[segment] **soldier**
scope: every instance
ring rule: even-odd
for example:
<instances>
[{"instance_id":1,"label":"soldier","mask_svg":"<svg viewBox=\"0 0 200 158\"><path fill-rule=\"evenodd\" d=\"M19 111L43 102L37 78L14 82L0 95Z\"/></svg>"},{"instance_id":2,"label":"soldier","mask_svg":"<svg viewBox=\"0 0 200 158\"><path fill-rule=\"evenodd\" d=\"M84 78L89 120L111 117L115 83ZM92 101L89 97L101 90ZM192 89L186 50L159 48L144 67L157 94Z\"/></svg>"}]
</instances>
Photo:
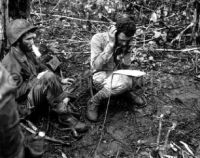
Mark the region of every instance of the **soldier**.
<instances>
[{"instance_id":1,"label":"soldier","mask_svg":"<svg viewBox=\"0 0 200 158\"><path fill-rule=\"evenodd\" d=\"M144 99L136 95L130 91L135 84L132 77L125 75L117 74L113 75L113 71L120 69L125 69L129 68L131 61L130 62L131 56L129 49L130 48L129 44L136 30L136 27L134 22L128 15L124 15L118 19L115 25L111 26L108 32L98 33L93 36L91 40L91 61L90 63L93 74L93 83L95 87L98 91L97 94L92 97L88 103L87 110L87 115L88 119L92 121L96 121L98 117L98 110L101 100L109 97L110 96L115 96L126 92L134 102L136 105L140 106L144 105Z\"/></svg>"},{"instance_id":2,"label":"soldier","mask_svg":"<svg viewBox=\"0 0 200 158\"><path fill-rule=\"evenodd\" d=\"M20 114L24 116L29 115L34 109L38 108L42 109L47 103L51 108L54 111L58 114L59 118L62 117L62 119L58 119L63 121L68 125L78 130L86 130L86 125L78 120L68 112L67 107L67 103L70 99L69 95L63 91L62 84L71 84L72 81L68 78L69 79L62 80L56 75L45 67L45 66L38 62L34 53L33 52L34 45L34 41L36 37L35 31L37 28L24 19L17 19L12 21L8 24L6 32L9 44L10 44L10 50L8 54L4 58L2 62L4 66L8 71L11 75L16 84L17 88L15 95L15 99L18 104L18 109ZM68 116L63 120L63 115Z\"/></svg>"},{"instance_id":3,"label":"soldier","mask_svg":"<svg viewBox=\"0 0 200 158\"><path fill-rule=\"evenodd\" d=\"M24 157L31 158L38 158L42 157L43 153L43 148L42 141L44 140L39 140L32 138L27 139L25 144L24 137L19 124L19 115L17 109L17 105L15 101L14 94L15 91L17 87L11 76L1 64L0 65L0 158L26 158ZM29 152L25 152L25 148L28 149ZM26 147L25 146L26 143Z\"/></svg>"}]
</instances>

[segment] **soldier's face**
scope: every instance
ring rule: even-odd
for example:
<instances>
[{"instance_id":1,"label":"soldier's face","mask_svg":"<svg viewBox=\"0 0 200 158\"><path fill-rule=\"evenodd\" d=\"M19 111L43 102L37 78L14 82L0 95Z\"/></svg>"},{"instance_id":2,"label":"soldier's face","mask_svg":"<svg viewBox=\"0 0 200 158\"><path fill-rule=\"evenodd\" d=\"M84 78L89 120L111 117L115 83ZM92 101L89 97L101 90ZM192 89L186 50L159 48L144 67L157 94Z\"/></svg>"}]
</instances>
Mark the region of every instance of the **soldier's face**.
<instances>
[{"instance_id":1,"label":"soldier's face","mask_svg":"<svg viewBox=\"0 0 200 158\"><path fill-rule=\"evenodd\" d=\"M26 33L22 38L21 42L21 46L20 46L22 50L26 52L27 50L28 52L32 51L32 45L34 45L34 41L36 37L36 35L37 34L33 33L29 32L31 33Z\"/></svg>"},{"instance_id":2,"label":"soldier's face","mask_svg":"<svg viewBox=\"0 0 200 158\"><path fill-rule=\"evenodd\" d=\"M127 47L128 46L130 41L132 37L129 37L127 36L122 32L118 34L117 39L117 46L122 47Z\"/></svg>"}]
</instances>

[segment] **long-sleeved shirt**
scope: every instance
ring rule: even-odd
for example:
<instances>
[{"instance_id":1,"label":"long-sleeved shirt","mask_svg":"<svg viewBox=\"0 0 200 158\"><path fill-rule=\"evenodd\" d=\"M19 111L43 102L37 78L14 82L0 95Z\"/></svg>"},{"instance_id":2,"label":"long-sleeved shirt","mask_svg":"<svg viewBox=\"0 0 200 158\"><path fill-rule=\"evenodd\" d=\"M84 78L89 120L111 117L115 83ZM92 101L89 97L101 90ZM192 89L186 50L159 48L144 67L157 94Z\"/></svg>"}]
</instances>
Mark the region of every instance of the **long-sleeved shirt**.
<instances>
[{"instance_id":1,"label":"long-sleeved shirt","mask_svg":"<svg viewBox=\"0 0 200 158\"><path fill-rule=\"evenodd\" d=\"M30 90L33 85L34 80L36 79L37 75L41 70L45 69L45 67L37 62L34 56L30 54L29 56L24 54L19 50L14 47L11 47L11 49L9 53L5 56L2 62L3 65L8 71L12 76L15 82L18 87L16 91L16 95L15 96L18 101L18 99L21 100L25 95L25 99L29 90L30 92Z\"/></svg>"},{"instance_id":2,"label":"long-sleeved shirt","mask_svg":"<svg viewBox=\"0 0 200 158\"><path fill-rule=\"evenodd\" d=\"M91 61L90 63L92 72L94 73L93 78L95 80L101 76L101 78L104 76L103 78L107 78L113 71L119 68L114 61L114 48L109 45L109 39L108 32L104 32L102 33L98 33L93 36L91 40ZM131 53L124 54L123 61L125 65L130 65L130 58ZM101 82L103 81L101 80L103 79L99 79L102 81L98 81Z\"/></svg>"},{"instance_id":3,"label":"long-sleeved shirt","mask_svg":"<svg viewBox=\"0 0 200 158\"><path fill-rule=\"evenodd\" d=\"M93 36L91 42L91 67L93 72L102 71L113 71L117 69L116 64L114 61L114 48L109 45L109 40L108 33L106 32L102 33L98 33ZM130 65L130 53L128 53L123 56L123 60L124 64L129 65Z\"/></svg>"},{"instance_id":4,"label":"long-sleeved shirt","mask_svg":"<svg viewBox=\"0 0 200 158\"><path fill-rule=\"evenodd\" d=\"M93 71L93 72L100 71L113 71L115 67L114 59L113 57L113 53L110 51L113 51L113 48L109 48L109 44L108 46L109 40L108 33L98 33L93 36L91 42L91 67Z\"/></svg>"}]
</instances>

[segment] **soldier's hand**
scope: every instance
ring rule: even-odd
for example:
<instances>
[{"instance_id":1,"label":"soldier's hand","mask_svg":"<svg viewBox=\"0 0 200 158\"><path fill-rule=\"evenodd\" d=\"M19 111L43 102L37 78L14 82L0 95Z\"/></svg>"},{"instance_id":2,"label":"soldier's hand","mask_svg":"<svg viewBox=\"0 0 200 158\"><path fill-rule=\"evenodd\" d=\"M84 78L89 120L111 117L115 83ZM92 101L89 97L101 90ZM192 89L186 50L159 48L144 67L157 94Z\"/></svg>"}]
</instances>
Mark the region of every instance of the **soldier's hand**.
<instances>
[{"instance_id":1,"label":"soldier's hand","mask_svg":"<svg viewBox=\"0 0 200 158\"><path fill-rule=\"evenodd\" d=\"M70 86L74 83L75 80L71 78L66 78L61 80L62 84L64 84Z\"/></svg>"},{"instance_id":2,"label":"soldier's hand","mask_svg":"<svg viewBox=\"0 0 200 158\"><path fill-rule=\"evenodd\" d=\"M115 45L116 39L116 34L117 30L115 26L116 25L112 25L109 30L108 34L109 38L109 45L113 47Z\"/></svg>"},{"instance_id":3,"label":"soldier's hand","mask_svg":"<svg viewBox=\"0 0 200 158\"><path fill-rule=\"evenodd\" d=\"M124 59L124 54L120 54L116 56L118 57L116 58L118 61L122 61L123 57Z\"/></svg>"}]
</instances>

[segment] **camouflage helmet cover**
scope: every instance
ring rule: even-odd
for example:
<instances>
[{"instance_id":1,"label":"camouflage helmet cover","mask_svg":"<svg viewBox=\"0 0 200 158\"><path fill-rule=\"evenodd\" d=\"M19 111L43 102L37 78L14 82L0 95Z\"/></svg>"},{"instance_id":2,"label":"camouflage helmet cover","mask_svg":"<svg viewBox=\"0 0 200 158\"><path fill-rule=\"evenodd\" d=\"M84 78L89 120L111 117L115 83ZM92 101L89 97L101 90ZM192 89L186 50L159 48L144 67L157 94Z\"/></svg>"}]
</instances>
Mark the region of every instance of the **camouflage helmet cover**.
<instances>
[{"instance_id":1,"label":"camouflage helmet cover","mask_svg":"<svg viewBox=\"0 0 200 158\"><path fill-rule=\"evenodd\" d=\"M9 44L12 45L23 35L29 31L34 31L38 28L35 26L34 26L27 21L28 20L22 19L18 19L11 21L8 25L6 30L6 34L8 39Z\"/></svg>"}]
</instances>

